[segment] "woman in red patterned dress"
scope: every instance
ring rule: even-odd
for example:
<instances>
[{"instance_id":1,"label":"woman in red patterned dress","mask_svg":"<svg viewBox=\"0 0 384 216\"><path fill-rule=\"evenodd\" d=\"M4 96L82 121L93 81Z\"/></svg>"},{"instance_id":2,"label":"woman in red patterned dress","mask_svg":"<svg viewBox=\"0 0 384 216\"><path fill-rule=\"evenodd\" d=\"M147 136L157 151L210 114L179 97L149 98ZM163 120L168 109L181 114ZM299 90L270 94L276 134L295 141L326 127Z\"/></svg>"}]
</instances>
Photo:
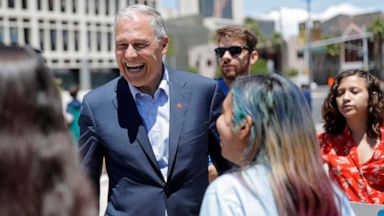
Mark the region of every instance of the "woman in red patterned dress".
<instances>
[{"instance_id":1,"label":"woman in red patterned dress","mask_svg":"<svg viewBox=\"0 0 384 216\"><path fill-rule=\"evenodd\" d=\"M325 133L321 134L319 138L321 149L321 155L325 164L327 165L330 177L341 187L351 201L371 203L384 204L384 130L383 125L384 103L383 92L380 87L379 80L369 73L358 70L344 71L336 77L334 84L324 102L322 109Z\"/></svg>"}]
</instances>

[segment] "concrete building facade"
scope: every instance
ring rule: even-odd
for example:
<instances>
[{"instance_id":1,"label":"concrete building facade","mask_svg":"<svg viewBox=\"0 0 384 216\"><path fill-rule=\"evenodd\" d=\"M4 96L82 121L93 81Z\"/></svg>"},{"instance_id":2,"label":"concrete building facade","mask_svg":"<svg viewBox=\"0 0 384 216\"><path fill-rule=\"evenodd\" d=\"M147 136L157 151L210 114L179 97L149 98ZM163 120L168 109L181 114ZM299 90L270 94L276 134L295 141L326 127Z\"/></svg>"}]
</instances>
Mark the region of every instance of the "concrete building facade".
<instances>
[{"instance_id":1,"label":"concrete building facade","mask_svg":"<svg viewBox=\"0 0 384 216\"><path fill-rule=\"evenodd\" d=\"M87 89L92 88L100 84L112 76L117 76L118 72L114 57L113 28L115 15L118 10L132 4L144 4L152 7L157 8L158 4L158 0L0 0L0 44L11 45L30 45L35 48L40 49L48 65L57 76L62 78L66 81L79 84L82 89Z\"/></svg>"}]
</instances>

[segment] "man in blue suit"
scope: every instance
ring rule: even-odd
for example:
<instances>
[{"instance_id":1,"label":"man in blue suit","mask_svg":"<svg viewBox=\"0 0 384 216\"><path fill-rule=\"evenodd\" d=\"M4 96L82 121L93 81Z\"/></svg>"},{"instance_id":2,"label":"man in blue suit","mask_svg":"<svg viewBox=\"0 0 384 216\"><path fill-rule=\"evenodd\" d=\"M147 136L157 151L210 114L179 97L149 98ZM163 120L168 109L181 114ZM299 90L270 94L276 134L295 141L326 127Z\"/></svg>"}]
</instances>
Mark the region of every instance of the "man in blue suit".
<instances>
[{"instance_id":1,"label":"man in blue suit","mask_svg":"<svg viewBox=\"0 0 384 216\"><path fill-rule=\"evenodd\" d=\"M81 162L94 184L96 191L99 192L99 181L104 157L109 180L109 191L106 215L198 215L203 195L208 184L207 167L207 155L210 154L220 172L230 167L221 156L221 149L214 134L215 122L223 97L215 81L195 74L173 70L162 63L162 58L168 47L168 40L160 14L153 9L143 5L134 5L120 11L115 20L115 57L122 76L115 79L91 92L84 98L79 123L81 130L80 144Z\"/></svg>"}]
</instances>

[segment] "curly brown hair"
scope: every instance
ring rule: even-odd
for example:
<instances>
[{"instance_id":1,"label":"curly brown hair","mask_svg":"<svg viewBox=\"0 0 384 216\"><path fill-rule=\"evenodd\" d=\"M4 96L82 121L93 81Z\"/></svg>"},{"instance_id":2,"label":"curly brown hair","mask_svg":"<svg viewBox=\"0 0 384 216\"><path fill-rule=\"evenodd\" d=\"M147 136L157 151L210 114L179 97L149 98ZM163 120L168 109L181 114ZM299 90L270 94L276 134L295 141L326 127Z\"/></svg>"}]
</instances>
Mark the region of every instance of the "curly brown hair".
<instances>
[{"instance_id":1,"label":"curly brown hair","mask_svg":"<svg viewBox=\"0 0 384 216\"><path fill-rule=\"evenodd\" d=\"M368 137L375 138L379 137L380 131L379 126L383 124L384 114L384 102L383 98L384 94L379 81L375 76L368 72L361 70L349 70L341 73L337 76L334 83L324 101L322 108L322 115L324 123L323 127L326 133L337 134L341 134L346 125L346 121L345 117L341 114L337 107L336 99L337 95L338 88L342 80L347 77L352 76L357 76L366 80L367 84L367 88L369 96L368 103L368 110L369 110L367 123L367 133Z\"/></svg>"}]
</instances>

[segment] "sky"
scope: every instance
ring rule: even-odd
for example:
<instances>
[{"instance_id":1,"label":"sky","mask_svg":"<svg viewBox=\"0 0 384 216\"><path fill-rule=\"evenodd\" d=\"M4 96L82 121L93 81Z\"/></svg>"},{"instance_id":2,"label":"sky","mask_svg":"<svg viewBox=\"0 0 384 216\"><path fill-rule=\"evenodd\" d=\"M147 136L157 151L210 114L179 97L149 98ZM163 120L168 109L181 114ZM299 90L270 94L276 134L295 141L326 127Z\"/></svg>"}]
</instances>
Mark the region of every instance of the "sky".
<instances>
[{"instance_id":1,"label":"sky","mask_svg":"<svg viewBox=\"0 0 384 216\"><path fill-rule=\"evenodd\" d=\"M307 10L307 0L264 0L265 1L257 0L243 0L243 7L244 16L267 19L271 19L275 21L276 31L282 33L286 39L287 38L298 34L298 23L307 19L308 15ZM311 18L323 21L331 18L339 14L353 15L375 11L384 11L384 0L308 0L310 1L311 11ZM176 8L176 0L159 0L159 7L170 8ZM179 0L182 1L189 1L187 0Z\"/></svg>"}]
</instances>

